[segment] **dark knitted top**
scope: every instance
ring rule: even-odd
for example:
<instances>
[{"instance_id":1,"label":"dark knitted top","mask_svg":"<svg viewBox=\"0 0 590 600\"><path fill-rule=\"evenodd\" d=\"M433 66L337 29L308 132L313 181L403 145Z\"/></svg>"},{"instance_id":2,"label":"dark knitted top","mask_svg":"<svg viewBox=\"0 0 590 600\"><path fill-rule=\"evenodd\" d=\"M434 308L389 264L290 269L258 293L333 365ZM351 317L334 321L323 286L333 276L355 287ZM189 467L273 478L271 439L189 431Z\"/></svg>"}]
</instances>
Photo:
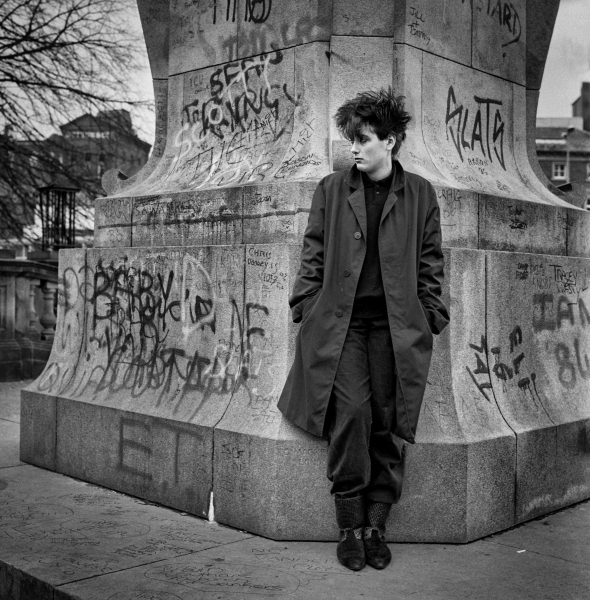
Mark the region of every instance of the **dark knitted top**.
<instances>
[{"instance_id":1,"label":"dark knitted top","mask_svg":"<svg viewBox=\"0 0 590 600\"><path fill-rule=\"evenodd\" d=\"M395 175L395 166L389 176L379 181L373 181L363 172L361 173L365 191L365 200L367 219L366 254L357 288L353 310L353 315L361 317L372 317L386 315L387 313L380 265L378 239L380 222L384 206Z\"/></svg>"}]
</instances>

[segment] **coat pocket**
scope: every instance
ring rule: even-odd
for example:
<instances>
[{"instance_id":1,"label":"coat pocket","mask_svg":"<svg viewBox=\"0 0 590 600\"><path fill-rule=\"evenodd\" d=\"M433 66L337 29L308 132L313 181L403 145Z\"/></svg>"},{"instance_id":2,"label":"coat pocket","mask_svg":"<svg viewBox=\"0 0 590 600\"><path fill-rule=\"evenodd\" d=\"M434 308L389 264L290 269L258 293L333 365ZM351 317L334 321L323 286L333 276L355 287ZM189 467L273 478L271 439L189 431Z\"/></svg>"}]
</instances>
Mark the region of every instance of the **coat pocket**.
<instances>
[{"instance_id":1,"label":"coat pocket","mask_svg":"<svg viewBox=\"0 0 590 600\"><path fill-rule=\"evenodd\" d=\"M314 294L306 298L302 301L304 304L302 308L302 318L301 323L305 322L312 310L316 302L319 295L320 295L320 290Z\"/></svg>"},{"instance_id":2,"label":"coat pocket","mask_svg":"<svg viewBox=\"0 0 590 600\"><path fill-rule=\"evenodd\" d=\"M403 390L399 376L396 369L396 394L395 398L396 406L396 426L394 434L404 440L412 444L415 444L415 433L419 411L411 410L415 407L408 406Z\"/></svg>"}]
</instances>

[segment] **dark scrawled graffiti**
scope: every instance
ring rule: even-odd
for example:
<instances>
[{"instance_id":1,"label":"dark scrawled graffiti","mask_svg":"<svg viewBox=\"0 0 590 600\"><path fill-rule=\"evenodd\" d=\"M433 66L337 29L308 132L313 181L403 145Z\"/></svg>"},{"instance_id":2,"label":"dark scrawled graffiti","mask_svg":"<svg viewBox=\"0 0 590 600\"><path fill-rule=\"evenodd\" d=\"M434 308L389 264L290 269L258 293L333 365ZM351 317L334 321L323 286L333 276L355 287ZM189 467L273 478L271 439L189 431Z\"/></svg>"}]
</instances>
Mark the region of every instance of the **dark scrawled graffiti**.
<instances>
[{"instance_id":1,"label":"dark scrawled graffiti","mask_svg":"<svg viewBox=\"0 0 590 600\"><path fill-rule=\"evenodd\" d=\"M475 364L473 368L466 366L467 371L479 391L488 402L492 401L493 389L491 376L493 375L506 394L509 382L515 382L519 390L529 397L538 408L545 410L537 386L537 376L535 372L528 372L522 367L526 357L522 347L523 341L523 333L520 326L515 326L508 336L508 343L504 346L499 345L488 348L486 336L482 336L480 345L474 344L468 346L474 350Z\"/></svg>"},{"instance_id":2,"label":"dark scrawled graffiti","mask_svg":"<svg viewBox=\"0 0 590 600\"><path fill-rule=\"evenodd\" d=\"M262 23L267 21L271 13L272 7L272 0L245 0L244 7L243 22ZM220 22L236 22L238 15L238 0L213 0L213 24Z\"/></svg>"},{"instance_id":3,"label":"dark scrawled graffiti","mask_svg":"<svg viewBox=\"0 0 590 600\"><path fill-rule=\"evenodd\" d=\"M283 53L279 52L259 56L228 63L218 68L210 75L208 88L210 92L209 97L204 99L196 98L183 107L183 123L198 124L198 135L202 138L210 132L221 140L228 134L239 130L245 132L272 129L278 119L281 101L297 106L298 98L289 92L287 84L271 83L268 79L269 65L277 65L283 62ZM281 137L283 130L273 131L274 137Z\"/></svg>"},{"instance_id":4,"label":"dark scrawled graffiti","mask_svg":"<svg viewBox=\"0 0 590 600\"><path fill-rule=\"evenodd\" d=\"M285 74L291 72L289 66L284 73L277 68L285 62L285 52L277 51L232 62L210 69L207 74L196 72L186 77L187 94L182 112L182 125L174 140L175 155L171 167L158 177L158 185L176 182L188 188L213 187L261 182L273 176L280 179L292 174L321 164L311 145L315 119L303 105L301 94L293 91L294 81L291 76L285 81ZM296 110L301 117L296 126Z\"/></svg>"},{"instance_id":5,"label":"dark scrawled graffiti","mask_svg":"<svg viewBox=\"0 0 590 600\"><path fill-rule=\"evenodd\" d=\"M508 2L503 0L469 0L472 7L481 12L485 12L490 18L496 22L499 27L507 31L511 38L506 42L502 43L502 48L518 42L521 38L522 32L522 24L517 9L512 2ZM467 0L462 0L463 5Z\"/></svg>"},{"instance_id":6,"label":"dark scrawled graffiti","mask_svg":"<svg viewBox=\"0 0 590 600\"><path fill-rule=\"evenodd\" d=\"M445 121L447 136L447 140L450 137L462 162L466 161L463 155L468 152L478 152L492 163L496 160L505 171L504 144L505 122L500 109L503 104L501 100L474 95L473 99L478 107L472 108L470 117L470 108L466 104L458 102L452 84L448 89Z\"/></svg>"},{"instance_id":7,"label":"dark scrawled graffiti","mask_svg":"<svg viewBox=\"0 0 590 600\"><path fill-rule=\"evenodd\" d=\"M126 260L97 263L95 268L65 269L60 298L64 324L55 342L57 355L78 351L78 364L72 368L73 359L49 362L38 382L38 389L78 397L85 393L114 393L125 391L134 399L151 389L157 393L158 403L173 402L175 413L180 410L187 396L191 394L192 419L207 399L217 395L228 395L243 387L255 408L269 399L250 387L271 351L261 349L267 333L263 324L269 313L267 306L254 302L243 303L233 296L220 299L216 291L218 286L200 261L188 254L170 265L162 264L143 267ZM237 283L229 280L229 288L237 287ZM78 339L78 348L69 346Z\"/></svg>"},{"instance_id":8,"label":"dark scrawled graffiti","mask_svg":"<svg viewBox=\"0 0 590 600\"><path fill-rule=\"evenodd\" d=\"M540 293L533 296L533 330L538 334L545 332L557 332L569 326L584 330L590 325L590 313L583 299L579 296L575 301L565 295L556 296L551 293ZM583 347L585 336L574 333L570 339L564 339L556 343L554 349L554 355L558 370L558 378L561 385L567 389L574 389L580 380L588 380L590 376L590 361ZM555 270L555 277L561 280L568 290L575 289L575 278L572 271L562 271L562 266L552 265Z\"/></svg>"}]
</instances>

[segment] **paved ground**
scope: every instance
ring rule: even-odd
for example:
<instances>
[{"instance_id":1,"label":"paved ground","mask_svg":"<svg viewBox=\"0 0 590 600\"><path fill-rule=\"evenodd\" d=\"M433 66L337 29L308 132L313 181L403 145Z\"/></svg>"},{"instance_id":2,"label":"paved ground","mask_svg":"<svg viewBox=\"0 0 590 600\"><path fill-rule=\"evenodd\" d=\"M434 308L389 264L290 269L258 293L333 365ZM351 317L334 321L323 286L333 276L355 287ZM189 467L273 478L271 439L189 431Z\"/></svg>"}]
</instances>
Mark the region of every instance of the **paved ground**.
<instances>
[{"instance_id":1,"label":"paved ground","mask_svg":"<svg viewBox=\"0 0 590 600\"><path fill-rule=\"evenodd\" d=\"M588 600L590 596L590 502L583 503L497 535L466 545L391 544L394 560L388 569L380 573L368 567L358 574L347 571L336 562L334 543L274 542L24 464L18 460L19 392L26 382L0 384L0 600L256 600L270 597L298 600L358 599L437 600Z\"/></svg>"}]
</instances>

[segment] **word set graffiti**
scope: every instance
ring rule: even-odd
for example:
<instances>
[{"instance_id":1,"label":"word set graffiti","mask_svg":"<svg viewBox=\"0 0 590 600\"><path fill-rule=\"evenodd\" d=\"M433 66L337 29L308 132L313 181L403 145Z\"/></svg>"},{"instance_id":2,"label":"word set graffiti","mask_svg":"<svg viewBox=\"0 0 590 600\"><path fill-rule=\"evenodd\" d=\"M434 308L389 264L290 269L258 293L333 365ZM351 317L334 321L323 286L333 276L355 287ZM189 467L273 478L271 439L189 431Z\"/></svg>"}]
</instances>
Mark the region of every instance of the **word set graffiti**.
<instances>
[{"instance_id":1,"label":"word set graffiti","mask_svg":"<svg viewBox=\"0 0 590 600\"><path fill-rule=\"evenodd\" d=\"M443 221L447 221L456 218L462 211L462 201L463 195L461 191L453 188L437 188L437 196L441 210ZM443 222L442 225L450 225L447 223Z\"/></svg>"},{"instance_id":2,"label":"word set graffiti","mask_svg":"<svg viewBox=\"0 0 590 600\"><path fill-rule=\"evenodd\" d=\"M513 3L501 0L475 0L476 4L475 7L480 12L485 12L492 19L497 22L499 26L507 30L511 35L510 40L502 44L503 48L519 41L522 34L522 24L517 10ZM472 8L474 4L474 0L470 0ZM463 5L466 0L462 0Z\"/></svg>"},{"instance_id":3,"label":"word set graffiti","mask_svg":"<svg viewBox=\"0 0 590 600\"><path fill-rule=\"evenodd\" d=\"M586 268L574 269L557 263L551 264L528 262L521 262L517 264L515 275L515 279L519 281L524 281L529 280L533 287L540 291L571 295L575 297L573 304L576 304L580 295L590 287L590 274Z\"/></svg>"},{"instance_id":4,"label":"word set graffiti","mask_svg":"<svg viewBox=\"0 0 590 600\"><path fill-rule=\"evenodd\" d=\"M271 354L265 328L260 324L269 314L268 307L250 301L242 307L229 289L229 297L220 298L217 293L219 286L199 260L189 254L169 265L149 268L136 266L125 259L118 264L98 262L94 271L82 271L84 276L81 283L75 270L65 269L61 299L68 345L78 339L79 348L63 348L80 355L76 368L66 366L73 357L49 363L38 383L39 390L70 394L77 397L85 393L107 392L111 394L126 390L133 399L151 389L157 392L157 406L165 401L172 402L175 414L182 408L191 411L190 419L195 417L208 398L222 395L228 397L239 389L244 389L257 415L271 400L250 385L258 376L264 363ZM56 352L60 353L60 340L56 339ZM190 394L192 405L183 406Z\"/></svg>"},{"instance_id":5,"label":"word set graffiti","mask_svg":"<svg viewBox=\"0 0 590 600\"><path fill-rule=\"evenodd\" d=\"M508 205L509 223L510 229L514 230L523 231L528 228L528 223L522 219L525 213L523 209L517 206Z\"/></svg>"},{"instance_id":6,"label":"word set graffiti","mask_svg":"<svg viewBox=\"0 0 590 600\"><path fill-rule=\"evenodd\" d=\"M147 419L128 417L121 417L119 423L117 469L147 481L153 480L153 475L150 469L152 453L152 438L155 430L159 435L167 435L170 452L158 459L166 461L165 470L171 483L188 485L187 478L190 480L192 473L187 473L187 465L181 463L181 447L190 447L191 454L197 459L191 467L201 471L201 477L206 478L208 474L202 467L197 467L200 463L197 458L203 453L204 441L199 431L171 421L162 419L157 421L157 426Z\"/></svg>"},{"instance_id":7,"label":"word set graffiti","mask_svg":"<svg viewBox=\"0 0 590 600\"><path fill-rule=\"evenodd\" d=\"M529 394L535 405L544 408L536 386L537 376L533 371L526 375L522 372L522 364L526 356L520 348L523 342L523 336L521 326L516 326L510 333L508 337L509 347L508 357L503 358L501 346L495 346L488 350L487 337L482 335L480 345L469 343L469 347L475 351L474 355L476 363L475 368L465 367L479 391L488 402L492 402L493 388L490 377L492 372L501 384L503 391L507 392L507 383L513 380L517 382L517 386L525 395ZM490 365L490 353L494 359L494 364Z\"/></svg>"},{"instance_id":8,"label":"word set graffiti","mask_svg":"<svg viewBox=\"0 0 590 600\"><path fill-rule=\"evenodd\" d=\"M262 23L267 21L270 15L272 8L272 0L245 0L244 5L245 9L243 22ZM223 0L213 0L213 25L217 24L218 20L228 22L236 22L238 10L238 0L225 0L225 10L223 10Z\"/></svg>"},{"instance_id":9,"label":"word set graffiti","mask_svg":"<svg viewBox=\"0 0 590 600\"><path fill-rule=\"evenodd\" d=\"M276 178L282 178L308 165L317 166L321 161L309 150L309 145L314 129L314 117L303 118L303 124L294 132L295 110L302 105L301 96L290 90L290 86L274 68L284 62L284 52L278 51L228 63L213 70L207 82L200 73L187 78L188 89L195 96L185 104L182 111L182 125L175 138L174 145L176 152L169 170L158 175L158 184L176 181L188 187L239 185L264 181L274 172Z\"/></svg>"},{"instance_id":10,"label":"word set graffiti","mask_svg":"<svg viewBox=\"0 0 590 600\"><path fill-rule=\"evenodd\" d=\"M428 45L430 41L430 37L423 31L422 27L426 20L423 14L414 6L409 6L409 14L411 22L407 25L409 29L411 36L415 36L422 40Z\"/></svg>"},{"instance_id":11,"label":"word set graffiti","mask_svg":"<svg viewBox=\"0 0 590 600\"><path fill-rule=\"evenodd\" d=\"M533 295L533 318L532 323L533 329L538 335L544 332L557 332L567 326L572 327L578 326L578 330L585 330L590 324L590 312L581 296L574 302L565 295L561 295L556 299L553 293L541 293ZM574 335L571 344L561 341L556 343L554 349L554 355L558 368L558 378L561 385L567 389L571 389L577 386L579 379L587 381L590 377L590 361L587 354L583 353L579 335ZM576 312L579 317L576 321Z\"/></svg>"},{"instance_id":12,"label":"word set graffiti","mask_svg":"<svg viewBox=\"0 0 590 600\"><path fill-rule=\"evenodd\" d=\"M462 162L465 160L463 155L467 151L473 152L477 150L493 164L494 156L504 170L506 170L504 155L504 143L505 123L500 108L504 104L501 100L474 95L473 98L478 107L471 122L469 108L463 104L458 104L452 84L448 89L445 122L447 129L447 140L450 135L452 141ZM467 140L465 137L467 129Z\"/></svg>"},{"instance_id":13,"label":"word set graffiti","mask_svg":"<svg viewBox=\"0 0 590 600\"><path fill-rule=\"evenodd\" d=\"M212 72L208 87L211 96L203 101L197 98L183 107L183 117L190 125L198 125L198 135L202 138L211 133L222 140L227 132L233 133L237 128L245 132L251 115L259 116L265 110L276 117L280 110L281 98L295 105L298 100L288 92L287 84L269 83L269 65L277 65L283 62L283 52L275 52L228 63ZM257 127L263 131L267 128L262 123ZM276 137L280 137L281 132L275 132ZM282 95L276 93L282 91Z\"/></svg>"},{"instance_id":14,"label":"word set graffiti","mask_svg":"<svg viewBox=\"0 0 590 600\"><path fill-rule=\"evenodd\" d=\"M250 451L227 443L223 443L221 447L221 454L222 462L219 468L218 476L221 489L232 494L238 493L245 498L249 497L248 482L248 477L243 477L243 473L249 469L250 457Z\"/></svg>"}]
</instances>

